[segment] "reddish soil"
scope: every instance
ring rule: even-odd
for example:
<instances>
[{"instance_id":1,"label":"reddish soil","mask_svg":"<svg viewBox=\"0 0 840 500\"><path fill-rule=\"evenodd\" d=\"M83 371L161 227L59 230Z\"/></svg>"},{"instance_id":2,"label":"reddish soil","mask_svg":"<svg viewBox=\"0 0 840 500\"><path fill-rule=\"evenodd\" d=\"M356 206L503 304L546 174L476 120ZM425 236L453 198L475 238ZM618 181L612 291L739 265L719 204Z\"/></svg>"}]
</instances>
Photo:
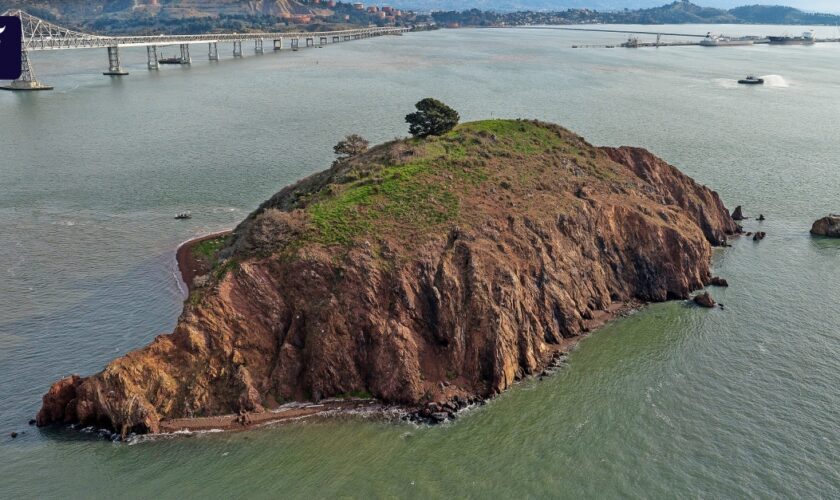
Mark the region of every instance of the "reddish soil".
<instances>
[{"instance_id":1,"label":"reddish soil","mask_svg":"<svg viewBox=\"0 0 840 500\"><path fill-rule=\"evenodd\" d=\"M386 404L414 408L447 399L491 398L525 377L541 374L570 345L635 303L685 299L711 281L710 264L713 245L722 245L738 229L717 194L645 150L634 148L597 148L561 127L533 122L493 121L460 128L446 137L388 143L279 191L235 230L225 259L199 288L192 281L207 271L190 250L207 236L183 245L177 255L186 281L194 289L172 334L159 336L149 345L113 361L100 374L58 380L44 397L37 424L72 422L110 427L120 433L153 433L179 426L216 426L246 412L251 420L276 419L274 401L313 401L367 394ZM292 411L282 418L320 413L311 407ZM184 418L196 414L221 417L192 423Z\"/></svg>"},{"instance_id":2,"label":"reddish soil","mask_svg":"<svg viewBox=\"0 0 840 500\"><path fill-rule=\"evenodd\" d=\"M188 291L192 290L195 277L206 273L210 270L212 263L196 257L193 252L195 246L205 241L213 239L231 234L231 230L214 233L186 241L179 246L176 251L176 259L181 276L183 281L187 287Z\"/></svg>"}]
</instances>

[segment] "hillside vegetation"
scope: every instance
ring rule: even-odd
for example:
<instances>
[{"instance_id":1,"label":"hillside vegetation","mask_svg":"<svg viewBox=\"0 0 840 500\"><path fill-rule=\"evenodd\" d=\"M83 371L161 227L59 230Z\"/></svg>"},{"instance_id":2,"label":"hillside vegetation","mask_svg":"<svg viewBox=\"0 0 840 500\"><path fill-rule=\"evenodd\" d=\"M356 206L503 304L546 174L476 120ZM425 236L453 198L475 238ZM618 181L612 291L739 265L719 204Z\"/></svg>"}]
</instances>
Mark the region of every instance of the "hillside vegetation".
<instances>
[{"instance_id":1,"label":"hillside vegetation","mask_svg":"<svg viewBox=\"0 0 840 500\"><path fill-rule=\"evenodd\" d=\"M122 432L159 432L175 419L251 412L263 415L287 401L316 401L358 394L417 409L489 397L510 387L515 381L549 368L580 336L602 324L628 304L684 298L710 281L711 245L721 245L737 228L717 195L643 149L595 147L560 126L523 120L491 120L463 124L440 136L396 140L361 153L280 191L248 217L231 236L195 245L195 252L208 258L212 268L191 283L192 292L173 334L158 336L150 345L116 360L97 375L59 380L45 397L37 423L76 422L107 427Z\"/></svg>"}]
</instances>

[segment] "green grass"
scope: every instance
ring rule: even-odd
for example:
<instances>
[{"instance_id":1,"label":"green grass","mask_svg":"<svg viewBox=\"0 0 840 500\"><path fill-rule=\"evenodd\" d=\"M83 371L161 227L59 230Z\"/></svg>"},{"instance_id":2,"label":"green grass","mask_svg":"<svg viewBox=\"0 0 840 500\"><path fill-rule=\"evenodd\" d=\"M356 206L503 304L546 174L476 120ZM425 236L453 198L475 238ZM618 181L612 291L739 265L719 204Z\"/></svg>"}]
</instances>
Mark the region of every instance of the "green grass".
<instances>
[{"instance_id":1,"label":"green grass","mask_svg":"<svg viewBox=\"0 0 840 500\"><path fill-rule=\"evenodd\" d=\"M347 245L360 235L378 232L391 228L414 230L431 228L456 219L460 212L459 195L471 186L478 186L492 177L485 164L497 158L540 154L568 144L556 130L532 122L513 120L488 120L460 125L443 136L424 139L410 139L405 141L417 150L408 163L393 165L370 165L370 175L363 178L354 178L346 184L333 184L313 196L307 209L314 227L314 240L326 245Z\"/></svg>"},{"instance_id":2,"label":"green grass","mask_svg":"<svg viewBox=\"0 0 840 500\"><path fill-rule=\"evenodd\" d=\"M373 399L372 394L367 391L363 390L353 391L343 394L336 396L336 399L349 399L353 398L360 399Z\"/></svg>"},{"instance_id":3,"label":"green grass","mask_svg":"<svg viewBox=\"0 0 840 500\"><path fill-rule=\"evenodd\" d=\"M311 219L318 232L317 241L326 244L348 244L359 234L370 232L384 224L390 225L394 224L422 228L442 223L454 218L458 211L458 198L436 178L435 166L429 161L421 160L412 163L382 168L373 179L367 179L340 186L332 186L332 195L308 207Z\"/></svg>"},{"instance_id":4,"label":"green grass","mask_svg":"<svg viewBox=\"0 0 840 500\"><path fill-rule=\"evenodd\" d=\"M498 150L506 152L514 152L527 155L541 153L556 147L565 145L566 141L553 130L541 125L526 121L497 119L499 120L487 120L462 124L446 136L462 134L469 132L491 134L497 137L498 143Z\"/></svg>"},{"instance_id":5,"label":"green grass","mask_svg":"<svg viewBox=\"0 0 840 500\"><path fill-rule=\"evenodd\" d=\"M239 262L234 259L229 259L222 262L216 264L212 272L216 279L220 281L226 276L228 272L233 271L239 268Z\"/></svg>"},{"instance_id":6,"label":"green grass","mask_svg":"<svg viewBox=\"0 0 840 500\"><path fill-rule=\"evenodd\" d=\"M228 244L230 237L228 236L221 236L216 238L205 240L195 245L192 250L193 254L197 257L203 257L209 259L214 258L218 252Z\"/></svg>"},{"instance_id":7,"label":"green grass","mask_svg":"<svg viewBox=\"0 0 840 500\"><path fill-rule=\"evenodd\" d=\"M189 293L188 302L190 305L194 306L198 305L203 297L203 290L194 290Z\"/></svg>"}]
</instances>

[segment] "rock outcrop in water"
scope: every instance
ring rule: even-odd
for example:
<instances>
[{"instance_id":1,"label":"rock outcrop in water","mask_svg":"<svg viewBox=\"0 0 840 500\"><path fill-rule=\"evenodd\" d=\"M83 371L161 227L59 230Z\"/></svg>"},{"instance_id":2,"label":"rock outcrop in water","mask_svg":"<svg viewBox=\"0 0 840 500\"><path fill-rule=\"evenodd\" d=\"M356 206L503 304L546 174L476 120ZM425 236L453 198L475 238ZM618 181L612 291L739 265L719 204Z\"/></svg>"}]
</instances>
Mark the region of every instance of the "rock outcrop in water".
<instances>
[{"instance_id":1,"label":"rock outcrop in water","mask_svg":"<svg viewBox=\"0 0 840 500\"><path fill-rule=\"evenodd\" d=\"M840 237L840 215L831 214L831 215L822 218L814 222L810 231L814 235L832 237Z\"/></svg>"},{"instance_id":2,"label":"rock outcrop in water","mask_svg":"<svg viewBox=\"0 0 840 500\"><path fill-rule=\"evenodd\" d=\"M227 241L202 287L194 287L173 334L158 336L151 344L116 360L95 376L60 380L46 393L37 423L76 422L110 427L120 432L157 432L163 419L263 411L285 401L368 394L387 402L411 405L457 398L486 397L507 389L520 377L540 373L567 344L593 327L622 301L661 301L686 298L710 280L711 245L721 245L737 228L717 195L642 148L596 148L561 127L536 122L496 120L462 125L445 137L391 142L283 189L248 217Z\"/></svg>"},{"instance_id":3,"label":"rock outcrop in water","mask_svg":"<svg viewBox=\"0 0 840 500\"><path fill-rule=\"evenodd\" d=\"M693 302L697 305L704 308L714 308L716 304L714 300L708 292L704 292L697 295L693 298Z\"/></svg>"}]
</instances>

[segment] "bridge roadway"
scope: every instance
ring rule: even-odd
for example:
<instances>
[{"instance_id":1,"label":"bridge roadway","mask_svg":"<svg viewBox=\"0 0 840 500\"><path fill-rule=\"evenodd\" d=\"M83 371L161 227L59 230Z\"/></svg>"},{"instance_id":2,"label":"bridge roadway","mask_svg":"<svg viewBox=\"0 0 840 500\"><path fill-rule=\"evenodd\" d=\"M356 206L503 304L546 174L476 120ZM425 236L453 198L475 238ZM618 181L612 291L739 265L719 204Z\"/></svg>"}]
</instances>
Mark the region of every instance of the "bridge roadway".
<instances>
[{"instance_id":1,"label":"bridge roadway","mask_svg":"<svg viewBox=\"0 0 840 500\"><path fill-rule=\"evenodd\" d=\"M109 67L103 74L111 76L123 76L129 74L122 68L119 51L120 47L147 47L147 64L149 69L158 69L160 64L156 47L180 45L180 54L174 64L191 64L190 44L208 43L208 59L218 61L218 43L229 42L233 44L233 57L243 57L242 42L253 41L255 53L263 53L263 40L273 40L273 50L284 50L284 41L288 41L291 50L299 50L303 39L305 47L323 46L328 44L386 35L397 35L411 30L405 27L373 27L321 32L274 32L218 33L186 35L112 36L101 36L72 30L54 24L20 10L11 10L1 15L19 17L22 25L21 68L21 77L0 89L25 91L36 90L49 90L53 88L38 81L34 74L28 53L32 51L106 48L108 53Z\"/></svg>"}]
</instances>

